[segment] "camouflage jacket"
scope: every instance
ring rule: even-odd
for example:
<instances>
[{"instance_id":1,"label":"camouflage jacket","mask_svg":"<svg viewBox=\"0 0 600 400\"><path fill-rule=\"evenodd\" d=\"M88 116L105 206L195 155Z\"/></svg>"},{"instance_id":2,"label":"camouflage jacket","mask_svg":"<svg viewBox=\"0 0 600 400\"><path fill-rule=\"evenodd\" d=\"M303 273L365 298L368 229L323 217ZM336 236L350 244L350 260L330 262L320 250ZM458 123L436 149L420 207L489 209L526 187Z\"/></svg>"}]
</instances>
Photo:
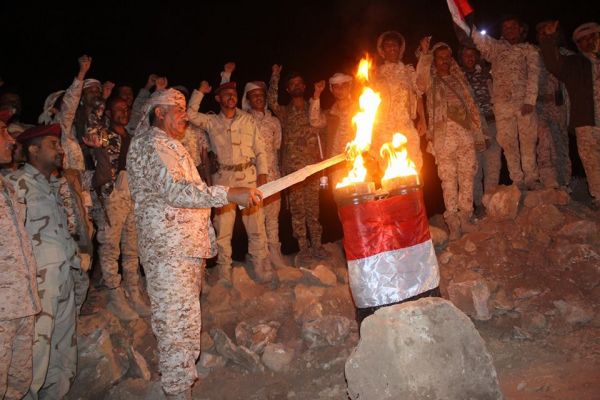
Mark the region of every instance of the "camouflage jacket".
<instances>
[{"instance_id":1,"label":"camouflage jacket","mask_svg":"<svg viewBox=\"0 0 600 400\"><path fill-rule=\"evenodd\" d=\"M492 78L488 70L484 68L478 64L470 71L463 68L464 73L470 85L474 95L475 100L484 117L489 120L494 117L490 91L490 85Z\"/></svg>"},{"instance_id":2,"label":"camouflage jacket","mask_svg":"<svg viewBox=\"0 0 600 400\"><path fill-rule=\"evenodd\" d=\"M24 225L26 214L25 206L18 201L15 190L10 183L0 176L0 190L1 194L0 211L0 230L2 234L0 238L0 299L0 321L10 320L36 314L41 310L36 279L36 265L33 253L31 242Z\"/></svg>"},{"instance_id":3,"label":"camouflage jacket","mask_svg":"<svg viewBox=\"0 0 600 400\"><path fill-rule=\"evenodd\" d=\"M324 149L325 153L325 157L331 157L344 152L348 143L354 139L355 133L352 121L354 115L356 114L357 110L353 105L346 108L341 108L337 100L329 110L321 111L320 100L311 99L310 104L310 121L312 126L321 128L326 126L326 138L327 144Z\"/></svg>"},{"instance_id":4,"label":"camouflage jacket","mask_svg":"<svg viewBox=\"0 0 600 400\"><path fill-rule=\"evenodd\" d=\"M280 178L279 157L278 152L281 146L282 136L282 129L279 120L268 110L262 113L251 110L250 113L254 119L258 127L260 135L264 144L268 167L268 176L269 180Z\"/></svg>"},{"instance_id":5,"label":"camouflage jacket","mask_svg":"<svg viewBox=\"0 0 600 400\"><path fill-rule=\"evenodd\" d=\"M76 135L76 131L74 125L75 118L81 97L83 88L83 81L75 78L72 84L66 91L63 97L61 108L58 119L60 121L62 133L61 138L61 146L63 147L65 154L62 166L66 169L75 169L81 171L85 171L85 165L83 152Z\"/></svg>"},{"instance_id":6,"label":"camouflage jacket","mask_svg":"<svg viewBox=\"0 0 600 400\"><path fill-rule=\"evenodd\" d=\"M131 144L127 159L127 170L129 178L129 186L134 203L140 255L143 264L153 258L186 257L210 258L216 254L215 233L210 221L210 208L227 205L227 188L222 186L208 187L201 179L191 157L180 142L170 137L160 129L153 127L148 130L135 136Z\"/></svg>"}]
</instances>

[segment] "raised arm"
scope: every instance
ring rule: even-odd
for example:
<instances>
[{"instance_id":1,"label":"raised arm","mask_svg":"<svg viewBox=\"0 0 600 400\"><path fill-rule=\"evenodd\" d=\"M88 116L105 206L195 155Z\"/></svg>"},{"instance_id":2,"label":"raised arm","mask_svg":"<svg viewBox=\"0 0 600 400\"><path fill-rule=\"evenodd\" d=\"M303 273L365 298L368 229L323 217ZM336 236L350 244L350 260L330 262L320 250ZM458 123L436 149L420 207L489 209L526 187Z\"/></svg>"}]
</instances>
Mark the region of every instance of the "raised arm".
<instances>
[{"instance_id":1,"label":"raised arm","mask_svg":"<svg viewBox=\"0 0 600 400\"><path fill-rule=\"evenodd\" d=\"M324 112L322 112L320 104L320 97L325 87L325 82L326 81L322 80L316 83L313 96L309 102L309 117L310 125L314 127L322 129L327 125L327 118Z\"/></svg>"},{"instance_id":2,"label":"raised arm","mask_svg":"<svg viewBox=\"0 0 600 400\"><path fill-rule=\"evenodd\" d=\"M276 64L272 66L272 73L269 85L267 96L268 105L275 115L281 120L284 116L284 109L278 102L278 96L280 76L282 68L282 66Z\"/></svg>"},{"instance_id":3,"label":"raised arm","mask_svg":"<svg viewBox=\"0 0 600 400\"><path fill-rule=\"evenodd\" d=\"M211 92L212 88L207 81L202 81L200 85L198 90L194 90L190 99L188 106L187 113L189 121L194 125L209 132L210 128L212 119L206 114L199 112L199 108L202 101L205 95Z\"/></svg>"}]
</instances>

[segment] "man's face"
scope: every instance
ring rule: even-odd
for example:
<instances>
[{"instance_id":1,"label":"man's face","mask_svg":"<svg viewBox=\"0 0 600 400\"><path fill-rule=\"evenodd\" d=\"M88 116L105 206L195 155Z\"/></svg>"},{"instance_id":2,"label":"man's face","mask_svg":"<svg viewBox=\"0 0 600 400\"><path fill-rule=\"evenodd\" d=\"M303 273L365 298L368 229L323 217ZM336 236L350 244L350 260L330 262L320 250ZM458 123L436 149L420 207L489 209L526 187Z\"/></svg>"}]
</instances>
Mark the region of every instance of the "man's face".
<instances>
[{"instance_id":1,"label":"man's face","mask_svg":"<svg viewBox=\"0 0 600 400\"><path fill-rule=\"evenodd\" d=\"M521 25L518 20L507 20L502 23L502 37L507 40L510 44L518 43L522 40L522 36L524 32L524 28Z\"/></svg>"},{"instance_id":2,"label":"man's face","mask_svg":"<svg viewBox=\"0 0 600 400\"><path fill-rule=\"evenodd\" d=\"M385 61L395 63L399 61L400 57L400 44L397 40L391 39L387 39L383 41L382 46L383 54Z\"/></svg>"},{"instance_id":3,"label":"man's face","mask_svg":"<svg viewBox=\"0 0 600 400\"><path fill-rule=\"evenodd\" d=\"M343 82L345 83L335 84L331 85L331 91L334 96L336 100L345 100L349 98L351 93L351 86L352 86L351 82Z\"/></svg>"},{"instance_id":4,"label":"man's face","mask_svg":"<svg viewBox=\"0 0 600 400\"><path fill-rule=\"evenodd\" d=\"M600 49L600 33L592 33L581 38L577 41L577 45L581 52L586 53L597 53Z\"/></svg>"},{"instance_id":5,"label":"man's face","mask_svg":"<svg viewBox=\"0 0 600 400\"><path fill-rule=\"evenodd\" d=\"M54 136L45 136L39 143L39 145L30 145L37 147L37 154L35 155L35 159L38 165L47 170L52 170L61 167L64 153L60 143L60 139Z\"/></svg>"},{"instance_id":6,"label":"man's face","mask_svg":"<svg viewBox=\"0 0 600 400\"><path fill-rule=\"evenodd\" d=\"M462 60L463 64L466 69L470 70L474 69L476 64L478 60L478 54L476 50L468 48L463 50L462 55Z\"/></svg>"},{"instance_id":7,"label":"man's face","mask_svg":"<svg viewBox=\"0 0 600 400\"><path fill-rule=\"evenodd\" d=\"M96 99L100 98L101 94L101 89L100 85L93 85L82 90L82 98L84 105L88 106L92 106L94 103Z\"/></svg>"},{"instance_id":8,"label":"man's face","mask_svg":"<svg viewBox=\"0 0 600 400\"><path fill-rule=\"evenodd\" d=\"M248 102L253 110L259 111L263 111L265 109L266 99L265 90L258 88L247 92L247 98Z\"/></svg>"},{"instance_id":9,"label":"man's face","mask_svg":"<svg viewBox=\"0 0 600 400\"><path fill-rule=\"evenodd\" d=\"M18 94L14 93L4 93L0 98L0 107L4 109L5 108L15 108L15 115L20 115L22 110L21 98Z\"/></svg>"},{"instance_id":10,"label":"man's face","mask_svg":"<svg viewBox=\"0 0 600 400\"><path fill-rule=\"evenodd\" d=\"M188 120L186 111L185 106L177 105L175 106L164 106L160 108L163 110L164 116L164 129L167 134L175 139L180 140L184 137L186 128L188 124Z\"/></svg>"},{"instance_id":11,"label":"man's face","mask_svg":"<svg viewBox=\"0 0 600 400\"><path fill-rule=\"evenodd\" d=\"M12 160L12 152L15 145L15 141L9 133L6 124L0 120L0 164L9 164Z\"/></svg>"},{"instance_id":12,"label":"man's face","mask_svg":"<svg viewBox=\"0 0 600 400\"><path fill-rule=\"evenodd\" d=\"M434 64L438 73L441 75L447 75L450 70L450 65L452 57L451 51L446 47L442 47L435 50L434 55Z\"/></svg>"},{"instance_id":13,"label":"man's face","mask_svg":"<svg viewBox=\"0 0 600 400\"><path fill-rule=\"evenodd\" d=\"M290 96L295 97L301 97L303 96L305 92L306 86L302 77L298 76L297 76L290 79L287 84L286 90L289 94Z\"/></svg>"},{"instance_id":14,"label":"man's face","mask_svg":"<svg viewBox=\"0 0 600 400\"><path fill-rule=\"evenodd\" d=\"M118 97L119 97L125 101L128 107L132 107L132 105L134 101L134 93L132 88L128 86L120 86L118 89Z\"/></svg>"},{"instance_id":15,"label":"man's face","mask_svg":"<svg viewBox=\"0 0 600 400\"><path fill-rule=\"evenodd\" d=\"M124 99L120 98L111 104L111 106L107 114L109 118L112 125L122 126L126 126L128 124L130 117L130 108Z\"/></svg>"},{"instance_id":16,"label":"man's face","mask_svg":"<svg viewBox=\"0 0 600 400\"><path fill-rule=\"evenodd\" d=\"M238 98L236 89L229 88L227 89L222 89L215 97L221 108L226 109L231 109L236 108Z\"/></svg>"}]
</instances>

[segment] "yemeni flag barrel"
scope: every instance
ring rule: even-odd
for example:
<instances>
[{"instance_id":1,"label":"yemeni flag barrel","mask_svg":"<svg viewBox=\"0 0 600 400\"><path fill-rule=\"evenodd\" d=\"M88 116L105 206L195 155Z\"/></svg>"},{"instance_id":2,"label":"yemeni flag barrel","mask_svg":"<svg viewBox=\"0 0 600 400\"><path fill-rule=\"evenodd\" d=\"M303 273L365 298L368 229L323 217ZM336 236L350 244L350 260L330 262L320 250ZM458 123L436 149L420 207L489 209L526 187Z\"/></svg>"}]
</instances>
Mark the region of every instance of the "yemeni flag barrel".
<instances>
[{"instance_id":1,"label":"yemeni flag barrel","mask_svg":"<svg viewBox=\"0 0 600 400\"><path fill-rule=\"evenodd\" d=\"M431 239L423 195L422 187L417 176L398 178L382 182L382 190L375 192L373 182L361 183L337 189L335 196L344 233L344 245L348 266L350 287L357 310L359 323L366 315L361 316L361 310L370 310L367 315L375 311L379 307L426 296L437 291L439 284L439 270L433 244Z\"/></svg>"}]
</instances>

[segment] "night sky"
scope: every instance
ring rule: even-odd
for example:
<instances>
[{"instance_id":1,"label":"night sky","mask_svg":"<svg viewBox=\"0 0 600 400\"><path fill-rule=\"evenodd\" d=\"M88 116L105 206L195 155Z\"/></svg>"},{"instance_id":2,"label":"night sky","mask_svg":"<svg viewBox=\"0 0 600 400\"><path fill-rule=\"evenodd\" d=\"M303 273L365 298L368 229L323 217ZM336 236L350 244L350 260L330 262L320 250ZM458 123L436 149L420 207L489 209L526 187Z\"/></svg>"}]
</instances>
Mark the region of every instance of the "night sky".
<instances>
[{"instance_id":1,"label":"night sky","mask_svg":"<svg viewBox=\"0 0 600 400\"><path fill-rule=\"evenodd\" d=\"M399 30L408 39L404 62L414 62L413 54L422 35L433 35L433 42L441 40L457 45L446 0L374 0L288 1L266 2L255 1L133 2L123 0L119 2L105 1L85 2L69 7L65 2L2 1L0 28L3 37L0 75L6 84L0 91L14 90L22 95L24 109L21 121L33 123L40 112L45 98L50 92L68 87L78 70L77 58L84 53L94 58L88 77L131 84L136 90L144 84L149 73L157 73L168 77L170 85L181 84L194 89L203 78L216 85L224 62L235 61L238 65L233 77L241 86L248 80L268 80L272 63L282 63L285 71L300 70L309 82L327 78L337 71L352 71L365 51L375 55L375 41L378 34L389 29ZM589 21L600 21L600 1L581 0L559 1L545 0L470 0L475 10L477 26L497 36L500 15L507 13L520 15L530 26L530 40L536 23L546 19L559 19L569 38L572 31L578 24ZM434 163L430 158L426 159L425 190L430 213L443 211ZM340 234L338 226L329 234L326 227L325 235L334 238ZM203 109L215 108L214 102L207 101ZM325 106L331 101L328 91L324 93Z\"/></svg>"}]
</instances>

